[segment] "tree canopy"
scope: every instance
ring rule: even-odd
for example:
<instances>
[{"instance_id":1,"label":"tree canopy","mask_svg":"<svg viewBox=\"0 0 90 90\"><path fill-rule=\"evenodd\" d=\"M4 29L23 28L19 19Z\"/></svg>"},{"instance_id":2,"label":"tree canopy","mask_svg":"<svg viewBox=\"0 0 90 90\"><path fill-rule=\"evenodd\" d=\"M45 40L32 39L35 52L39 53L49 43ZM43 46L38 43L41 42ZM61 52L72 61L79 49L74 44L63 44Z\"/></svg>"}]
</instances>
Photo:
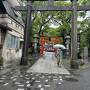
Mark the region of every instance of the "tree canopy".
<instances>
[{"instance_id":1,"label":"tree canopy","mask_svg":"<svg viewBox=\"0 0 90 90\"><path fill-rule=\"evenodd\" d=\"M40 36L42 33L42 32L46 35L52 36L50 35L57 36L62 36L64 40L65 38L65 37L68 33L70 36L71 32L71 22L72 12L68 11L46 11L48 12L41 11L43 12L38 11L34 11L33 13L32 11L32 21L33 25L32 23L33 34L36 33L38 33ZM85 11L81 11L79 12L78 13L78 18L79 16L78 23L78 33L82 34L81 35L81 48L82 48L86 46L88 46L90 49L90 37L89 39L90 31L90 15L88 18L87 16L87 12ZM71 2L67 2L61 1L63 2L59 1L57 1L52 4L55 6L70 6L71 4ZM33 2L33 6L37 7L38 6L42 5L44 7L48 5L48 2L44 1L40 2L41 1L36 1L38 2ZM78 0L78 4L81 5L90 5L90 0Z\"/></svg>"}]
</instances>

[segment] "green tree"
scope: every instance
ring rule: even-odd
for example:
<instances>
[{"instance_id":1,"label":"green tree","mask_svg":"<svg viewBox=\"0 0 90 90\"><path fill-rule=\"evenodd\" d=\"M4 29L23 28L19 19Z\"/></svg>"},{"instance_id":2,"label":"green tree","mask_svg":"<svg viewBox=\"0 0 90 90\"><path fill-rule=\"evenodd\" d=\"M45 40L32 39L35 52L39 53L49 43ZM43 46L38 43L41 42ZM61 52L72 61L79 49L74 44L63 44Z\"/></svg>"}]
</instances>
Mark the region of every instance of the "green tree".
<instances>
[{"instance_id":1,"label":"green tree","mask_svg":"<svg viewBox=\"0 0 90 90\"><path fill-rule=\"evenodd\" d=\"M82 33L81 34L81 49L83 49L86 45L89 49L89 54L90 52L90 37L89 39L90 35L89 37L90 33L90 16L87 17L87 11L82 11L84 12L79 12L79 17L82 17L82 20L78 22L79 25L78 32ZM79 4L82 5L90 5L90 0L78 0Z\"/></svg>"}]
</instances>

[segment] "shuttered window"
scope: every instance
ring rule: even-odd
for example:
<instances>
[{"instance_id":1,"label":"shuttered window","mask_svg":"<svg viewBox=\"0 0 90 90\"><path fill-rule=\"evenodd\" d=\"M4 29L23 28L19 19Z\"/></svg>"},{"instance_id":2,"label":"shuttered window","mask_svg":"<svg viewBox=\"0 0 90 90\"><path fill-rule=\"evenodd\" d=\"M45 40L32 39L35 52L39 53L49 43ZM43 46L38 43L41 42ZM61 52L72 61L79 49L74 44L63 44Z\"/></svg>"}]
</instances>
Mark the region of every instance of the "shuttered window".
<instances>
[{"instance_id":1,"label":"shuttered window","mask_svg":"<svg viewBox=\"0 0 90 90\"><path fill-rule=\"evenodd\" d=\"M19 37L14 36L10 34L7 35L6 44L7 48L19 48L19 40L20 42Z\"/></svg>"}]
</instances>

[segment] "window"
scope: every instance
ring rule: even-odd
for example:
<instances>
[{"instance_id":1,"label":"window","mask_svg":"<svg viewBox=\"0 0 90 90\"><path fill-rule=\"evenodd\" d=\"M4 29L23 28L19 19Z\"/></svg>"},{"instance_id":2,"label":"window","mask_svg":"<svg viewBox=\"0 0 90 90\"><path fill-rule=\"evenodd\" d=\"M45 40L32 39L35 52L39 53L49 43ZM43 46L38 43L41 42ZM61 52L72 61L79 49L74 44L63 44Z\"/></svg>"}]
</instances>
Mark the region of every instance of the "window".
<instances>
[{"instance_id":1,"label":"window","mask_svg":"<svg viewBox=\"0 0 90 90\"><path fill-rule=\"evenodd\" d=\"M6 44L7 48L19 48L19 38L15 36L8 34L6 40Z\"/></svg>"}]
</instances>

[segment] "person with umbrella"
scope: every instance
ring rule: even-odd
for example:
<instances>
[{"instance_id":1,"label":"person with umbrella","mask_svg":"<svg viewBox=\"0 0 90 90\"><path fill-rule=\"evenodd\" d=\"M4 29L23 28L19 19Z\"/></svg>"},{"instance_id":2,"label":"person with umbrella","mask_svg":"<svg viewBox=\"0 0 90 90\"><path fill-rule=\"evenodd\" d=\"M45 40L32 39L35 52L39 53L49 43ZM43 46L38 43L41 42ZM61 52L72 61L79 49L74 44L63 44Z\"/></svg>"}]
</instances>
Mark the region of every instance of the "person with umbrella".
<instances>
[{"instance_id":1,"label":"person with umbrella","mask_svg":"<svg viewBox=\"0 0 90 90\"><path fill-rule=\"evenodd\" d=\"M61 51L59 47L56 52L57 64L59 66L61 66L61 53L60 55Z\"/></svg>"},{"instance_id":2,"label":"person with umbrella","mask_svg":"<svg viewBox=\"0 0 90 90\"><path fill-rule=\"evenodd\" d=\"M62 50L65 50L66 49L64 45L60 44L57 44L53 46L54 49L55 47L56 51L55 55L57 59L57 65L61 67L62 63L61 64L61 59L62 55L60 54L62 54Z\"/></svg>"}]
</instances>

